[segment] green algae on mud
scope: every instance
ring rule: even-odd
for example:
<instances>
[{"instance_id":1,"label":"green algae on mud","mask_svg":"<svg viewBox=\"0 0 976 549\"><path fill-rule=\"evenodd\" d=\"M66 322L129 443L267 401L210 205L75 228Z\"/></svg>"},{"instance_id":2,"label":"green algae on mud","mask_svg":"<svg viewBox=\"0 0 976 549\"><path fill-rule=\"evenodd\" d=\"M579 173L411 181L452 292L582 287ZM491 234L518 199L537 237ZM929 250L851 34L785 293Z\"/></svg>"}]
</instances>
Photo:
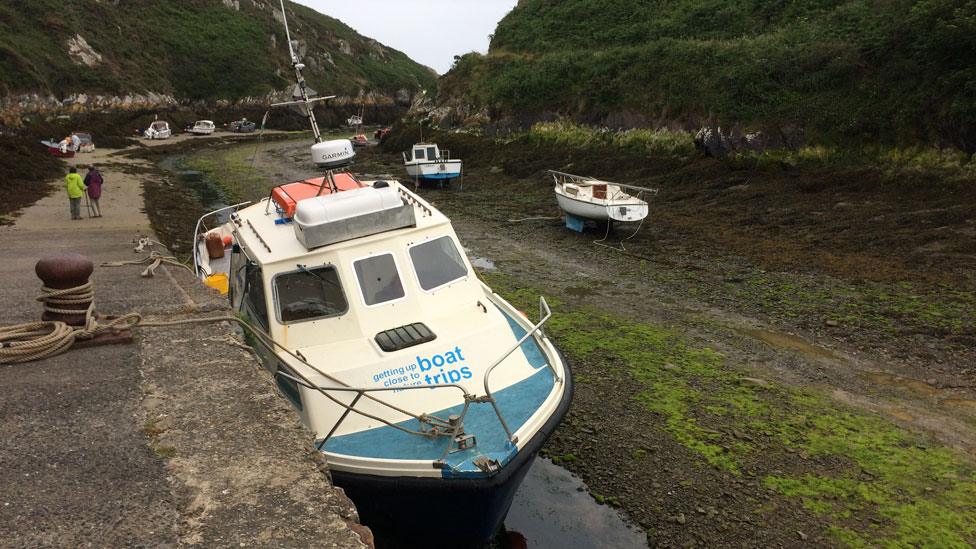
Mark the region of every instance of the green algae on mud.
<instances>
[{"instance_id":1,"label":"green algae on mud","mask_svg":"<svg viewBox=\"0 0 976 549\"><path fill-rule=\"evenodd\" d=\"M659 420L664 430L700 457L703 463L734 476L760 477L765 488L802 503L805 508L823 519L834 541L854 547L879 545L905 547L937 543L947 547L964 547L976 541L976 469L968 458L878 417L851 409L818 392L785 387L748 377L749 372L727 361L718 351L695 345L669 330L550 299L555 314L544 328L577 367L576 376L584 383L605 368L622 369L644 389L635 398L647 409L649 421ZM488 283L517 306L530 307L539 292L501 273L482 273ZM561 461L570 468L586 466L575 458Z\"/></svg>"},{"instance_id":2,"label":"green algae on mud","mask_svg":"<svg viewBox=\"0 0 976 549\"><path fill-rule=\"evenodd\" d=\"M261 176L253 167L251 160L256 153L259 144L248 146L237 146L224 149L205 150L188 156L181 163L186 167L204 173L220 187L233 202L252 201L265 197L268 193L269 185L267 178Z\"/></svg>"}]
</instances>

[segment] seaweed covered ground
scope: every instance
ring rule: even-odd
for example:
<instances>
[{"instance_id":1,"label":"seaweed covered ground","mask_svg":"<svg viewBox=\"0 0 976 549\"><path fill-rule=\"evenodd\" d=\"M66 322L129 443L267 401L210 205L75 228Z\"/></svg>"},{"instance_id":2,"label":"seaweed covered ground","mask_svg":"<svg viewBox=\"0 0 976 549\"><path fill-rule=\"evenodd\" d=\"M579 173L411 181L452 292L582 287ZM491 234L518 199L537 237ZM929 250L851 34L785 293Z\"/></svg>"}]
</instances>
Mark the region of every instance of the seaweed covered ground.
<instances>
[{"instance_id":1,"label":"seaweed covered ground","mask_svg":"<svg viewBox=\"0 0 976 549\"><path fill-rule=\"evenodd\" d=\"M36 141L29 141L16 137L0 135L0 148L3 152L0 156L0 225L10 224L17 212L32 204L52 191L51 180L66 173L67 168L63 162L47 153L46 149Z\"/></svg>"},{"instance_id":2,"label":"seaweed covered ground","mask_svg":"<svg viewBox=\"0 0 976 549\"><path fill-rule=\"evenodd\" d=\"M448 215L487 283L525 310L534 312L539 294L547 296L556 313L546 328L573 364L578 393L571 413L544 450L549 457L584 478L596 500L619 508L644 528L652 545L666 547L717 546L811 546L968 547L976 542L976 287L972 270L976 263L976 187L969 181L927 171L890 173L879 167L816 169L704 159L662 159L538 147L526 150L467 136L438 136L465 164L465 177L448 188L422 188L420 192ZM659 188L648 221L631 237L634 228L619 227L607 237L601 228L578 234L564 228L545 174L547 168L581 172ZM208 174L230 200L266 197L270 185L316 174L303 141L211 149L186 157L184 163ZM399 151L415 138L401 133L383 148L361 151L356 172L400 175Z\"/></svg>"}]
</instances>

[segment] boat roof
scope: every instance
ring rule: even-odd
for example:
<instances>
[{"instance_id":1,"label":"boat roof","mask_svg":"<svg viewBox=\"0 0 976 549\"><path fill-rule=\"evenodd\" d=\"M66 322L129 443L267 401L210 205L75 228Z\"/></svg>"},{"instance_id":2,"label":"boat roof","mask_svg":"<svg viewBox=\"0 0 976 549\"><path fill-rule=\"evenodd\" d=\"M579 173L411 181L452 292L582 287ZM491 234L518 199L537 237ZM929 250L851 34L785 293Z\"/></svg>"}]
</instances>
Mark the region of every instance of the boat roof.
<instances>
[{"instance_id":1,"label":"boat roof","mask_svg":"<svg viewBox=\"0 0 976 549\"><path fill-rule=\"evenodd\" d=\"M269 197L238 211L234 224L238 242L244 245L251 259L263 265L267 265L282 262L293 262L297 259L363 245L365 243L376 242L405 235L412 232L423 233L434 227L451 224L449 219L426 201L395 180L377 180L384 181L396 188L404 202L414 208L416 226L403 228L357 238L313 249L307 249L297 237L292 222L284 222L282 217ZM365 185L370 186L377 181L361 181ZM312 179L292 183L298 183L316 180Z\"/></svg>"}]
</instances>

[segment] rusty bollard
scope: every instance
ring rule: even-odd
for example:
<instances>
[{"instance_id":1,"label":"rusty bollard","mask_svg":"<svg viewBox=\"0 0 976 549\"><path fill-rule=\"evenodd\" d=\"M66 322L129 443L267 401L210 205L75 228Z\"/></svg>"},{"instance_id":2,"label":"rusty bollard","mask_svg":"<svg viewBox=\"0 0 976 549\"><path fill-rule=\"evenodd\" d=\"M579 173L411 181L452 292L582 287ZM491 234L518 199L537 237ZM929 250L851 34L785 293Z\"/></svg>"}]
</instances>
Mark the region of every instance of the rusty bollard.
<instances>
[{"instance_id":1,"label":"rusty bollard","mask_svg":"<svg viewBox=\"0 0 976 549\"><path fill-rule=\"evenodd\" d=\"M76 253L64 253L45 257L38 261L35 267L36 274L42 281L45 287L56 290L60 290L79 287L87 284L94 269L93 263L86 257ZM42 321L60 321L73 326L85 326L86 312L93 300L90 296L88 299L78 303L70 303L62 304L52 303L51 307L67 310L79 310L78 314L61 313L51 312L46 309L42 316Z\"/></svg>"}]
</instances>

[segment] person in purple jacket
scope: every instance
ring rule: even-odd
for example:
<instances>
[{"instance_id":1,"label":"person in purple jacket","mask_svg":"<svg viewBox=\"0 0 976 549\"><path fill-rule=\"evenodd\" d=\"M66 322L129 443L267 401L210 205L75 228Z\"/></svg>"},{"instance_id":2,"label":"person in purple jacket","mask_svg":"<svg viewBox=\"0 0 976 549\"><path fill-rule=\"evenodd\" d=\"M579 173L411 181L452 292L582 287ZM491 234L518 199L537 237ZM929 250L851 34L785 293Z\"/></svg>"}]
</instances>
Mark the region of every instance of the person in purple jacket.
<instances>
[{"instance_id":1,"label":"person in purple jacket","mask_svg":"<svg viewBox=\"0 0 976 549\"><path fill-rule=\"evenodd\" d=\"M102 217L100 210L99 201L102 191L103 179L102 175L94 164L89 166L87 174L84 181L87 188L87 192L94 217Z\"/></svg>"}]
</instances>

